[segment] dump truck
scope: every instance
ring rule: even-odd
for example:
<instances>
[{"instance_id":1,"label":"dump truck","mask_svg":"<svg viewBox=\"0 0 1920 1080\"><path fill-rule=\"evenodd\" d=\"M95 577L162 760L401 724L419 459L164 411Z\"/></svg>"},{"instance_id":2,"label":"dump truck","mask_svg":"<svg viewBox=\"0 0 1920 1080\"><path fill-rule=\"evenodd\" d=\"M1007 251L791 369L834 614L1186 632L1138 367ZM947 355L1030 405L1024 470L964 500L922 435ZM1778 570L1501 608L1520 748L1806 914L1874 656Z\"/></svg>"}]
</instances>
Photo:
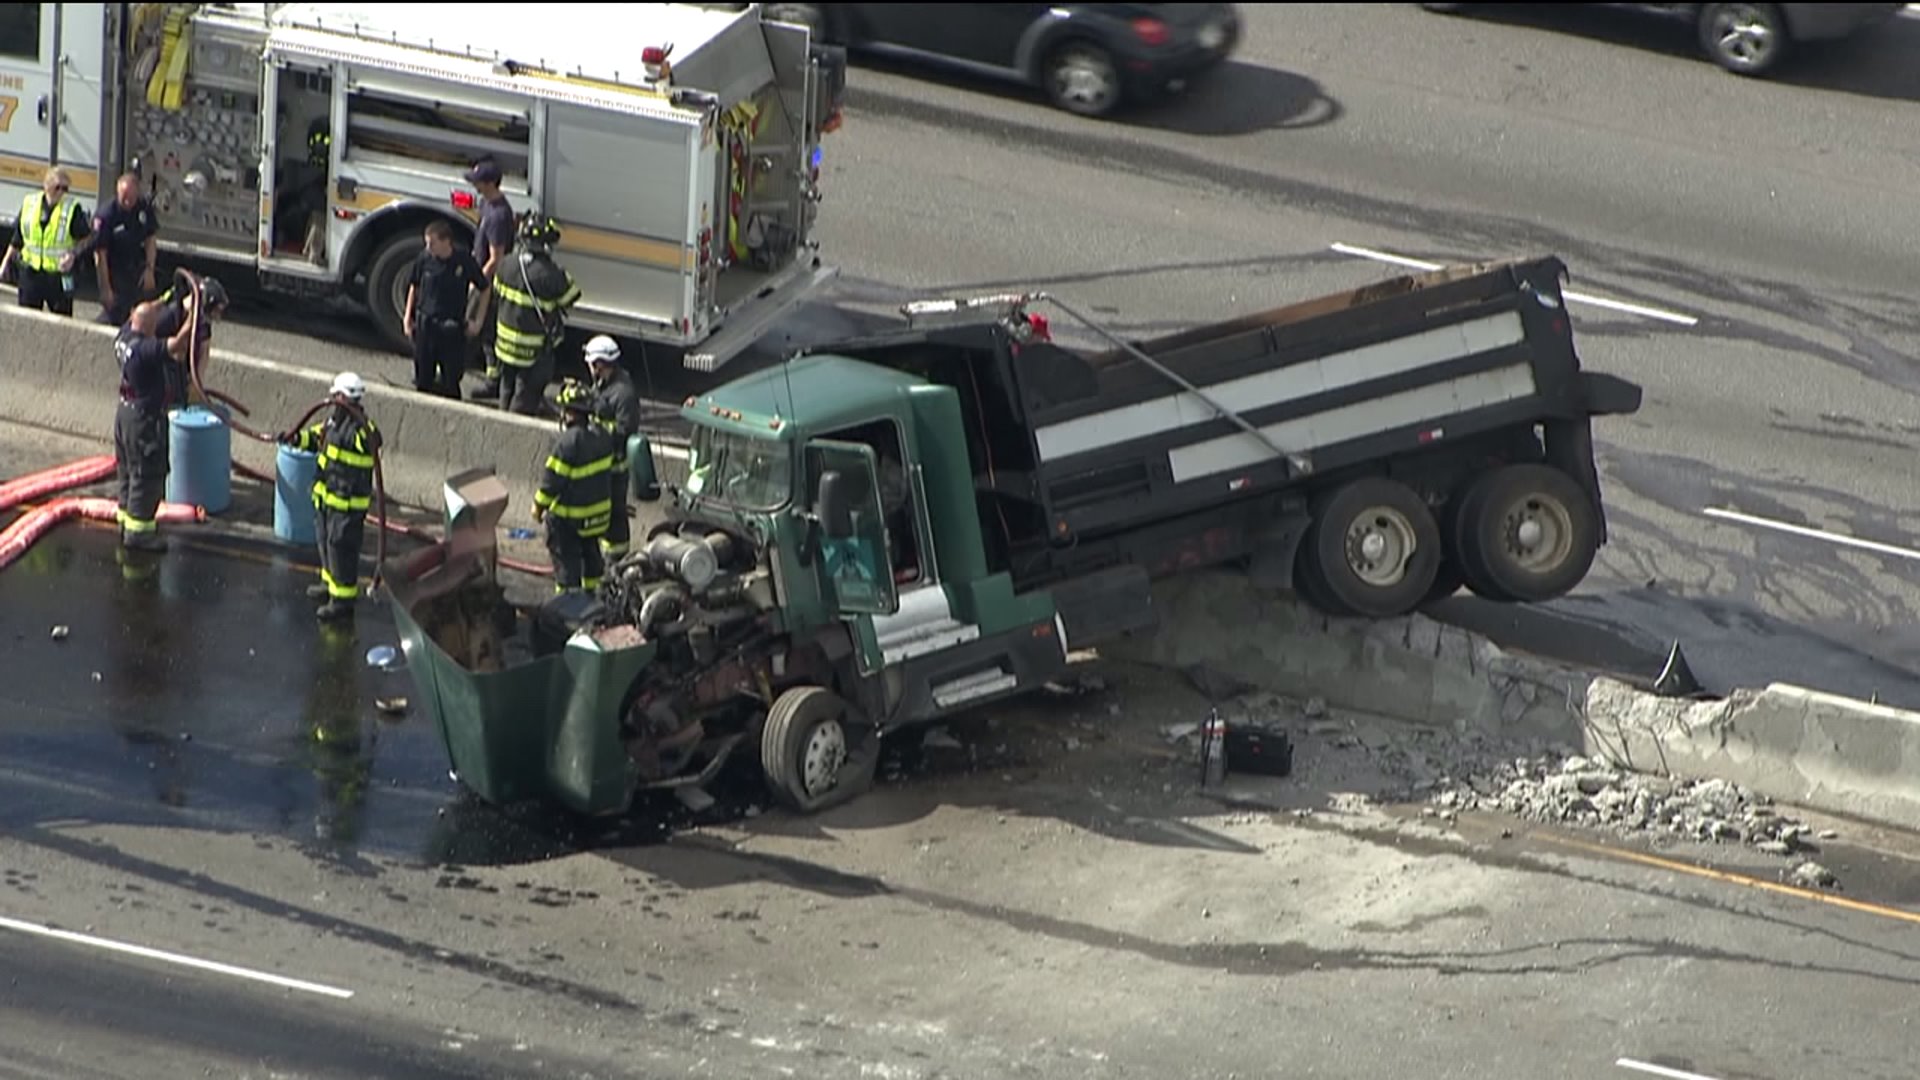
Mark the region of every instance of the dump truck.
<instances>
[{"instance_id":1,"label":"dump truck","mask_svg":"<svg viewBox=\"0 0 1920 1080\"><path fill-rule=\"evenodd\" d=\"M838 126L846 66L840 50L814 46L805 28L766 20L759 5L650 4L448 8L414 4L26 3L0 9L0 218L10 222L51 163L68 168L76 197L93 204L111 198L118 174L137 174L161 217L160 247L174 258L248 266L269 289L300 297L347 296L364 303L391 348L410 350L403 326L407 281L426 223L445 219L467 245L482 207L465 174L477 159L490 156L505 173L501 188L517 211L542 210L563 228L556 252L585 294L569 320L575 328L642 341L703 370L716 369L832 276L814 241L823 135Z\"/></svg>"},{"instance_id":2,"label":"dump truck","mask_svg":"<svg viewBox=\"0 0 1920 1080\"><path fill-rule=\"evenodd\" d=\"M1190 570L1237 562L1260 587L1290 586L1329 613L1378 618L1405 613L1462 585L1499 602L1538 602L1567 593L1583 579L1607 534L1590 418L1636 412L1641 389L1612 375L1581 370L1562 294L1564 263L1549 257L1458 267L1402 278L1143 343L1104 330L1062 299L1035 294L909 304L907 327L818 349L686 400L685 475L668 478L644 433L629 442L633 496L663 514L594 595L564 594L529 616L506 605L493 568L493 531L506 503L506 485L484 470L449 484L448 538L385 573L411 672L462 783L492 803L540 799L586 814L620 813L638 791L702 785L741 754L752 758L784 805L812 813L870 785L882 735L1038 688L1061 674L1071 651L1156 628L1151 583ZM1049 301L1113 345L1094 354L1057 345L1038 306Z\"/></svg>"}]
</instances>

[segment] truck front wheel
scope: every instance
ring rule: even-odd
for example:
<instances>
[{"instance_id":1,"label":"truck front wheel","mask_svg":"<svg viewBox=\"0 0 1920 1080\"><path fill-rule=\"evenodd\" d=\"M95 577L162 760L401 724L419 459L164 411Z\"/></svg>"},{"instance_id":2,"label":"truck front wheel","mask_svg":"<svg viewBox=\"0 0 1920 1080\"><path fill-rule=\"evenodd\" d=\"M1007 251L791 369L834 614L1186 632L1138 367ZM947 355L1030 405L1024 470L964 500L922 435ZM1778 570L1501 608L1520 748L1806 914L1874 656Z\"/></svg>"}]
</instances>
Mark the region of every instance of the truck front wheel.
<instances>
[{"instance_id":1,"label":"truck front wheel","mask_svg":"<svg viewBox=\"0 0 1920 1080\"><path fill-rule=\"evenodd\" d=\"M792 809L810 813L838 800L842 770L849 758L846 703L831 691L814 685L789 689L775 700L767 715L761 738L762 768L775 799Z\"/></svg>"},{"instance_id":2,"label":"truck front wheel","mask_svg":"<svg viewBox=\"0 0 1920 1080\"><path fill-rule=\"evenodd\" d=\"M1364 477L1341 488L1319 507L1301 555L1314 586L1339 607L1362 617L1383 618L1406 614L1422 603L1433 585L1442 554L1439 529L1430 510L1416 493L1400 482L1381 477Z\"/></svg>"},{"instance_id":3,"label":"truck front wheel","mask_svg":"<svg viewBox=\"0 0 1920 1080\"><path fill-rule=\"evenodd\" d=\"M1470 586L1483 597L1497 601L1539 603L1570 593L1588 574L1599 547L1598 519L1591 499L1577 482L1560 470L1540 463L1504 466L1473 484L1461 503L1455 536L1457 559Z\"/></svg>"}]
</instances>

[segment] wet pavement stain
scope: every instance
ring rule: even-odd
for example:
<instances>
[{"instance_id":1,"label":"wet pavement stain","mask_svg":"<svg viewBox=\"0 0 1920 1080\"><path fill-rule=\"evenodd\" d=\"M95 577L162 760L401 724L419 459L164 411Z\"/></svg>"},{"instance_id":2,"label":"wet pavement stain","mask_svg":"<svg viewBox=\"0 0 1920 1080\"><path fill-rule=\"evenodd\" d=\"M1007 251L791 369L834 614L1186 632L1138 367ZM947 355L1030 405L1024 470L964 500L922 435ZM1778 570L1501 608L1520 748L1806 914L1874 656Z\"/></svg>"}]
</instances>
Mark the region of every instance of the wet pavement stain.
<instances>
[{"instance_id":1,"label":"wet pavement stain","mask_svg":"<svg viewBox=\"0 0 1920 1080\"><path fill-rule=\"evenodd\" d=\"M50 535L0 576L0 641L10 649L0 692L0 828L24 828L52 820L192 825L278 834L305 850L334 859L368 852L420 859L434 850L444 826L436 811L456 794L437 738L422 718L383 719L372 702L407 685L407 674L366 668L367 649L398 640L383 599L364 599L353 626L319 625L304 591L313 581L309 551L174 530L170 551L149 555L124 553L111 529L74 528ZM70 628L63 640L48 635L55 624Z\"/></svg>"}]
</instances>

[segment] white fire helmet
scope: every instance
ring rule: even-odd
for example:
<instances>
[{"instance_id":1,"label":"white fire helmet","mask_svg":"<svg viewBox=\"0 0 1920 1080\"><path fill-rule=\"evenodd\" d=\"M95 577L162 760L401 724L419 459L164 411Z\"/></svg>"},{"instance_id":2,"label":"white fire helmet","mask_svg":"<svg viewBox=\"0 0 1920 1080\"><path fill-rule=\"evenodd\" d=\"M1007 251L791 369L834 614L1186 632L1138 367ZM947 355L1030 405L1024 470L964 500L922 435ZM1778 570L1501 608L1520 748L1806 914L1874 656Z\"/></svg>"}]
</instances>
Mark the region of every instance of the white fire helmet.
<instances>
[{"instance_id":1,"label":"white fire helmet","mask_svg":"<svg viewBox=\"0 0 1920 1080\"><path fill-rule=\"evenodd\" d=\"M361 377L352 372L341 372L336 376L331 388L332 394L341 396L358 403L364 399L366 387Z\"/></svg>"},{"instance_id":2,"label":"white fire helmet","mask_svg":"<svg viewBox=\"0 0 1920 1080\"><path fill-rule=\"evenodd\" d=\"M616 363L620 358L621 352L616 342L608 335L597 335L588 342L584 348L585 359L590 363Z\"/></svg>"}]
</instances>

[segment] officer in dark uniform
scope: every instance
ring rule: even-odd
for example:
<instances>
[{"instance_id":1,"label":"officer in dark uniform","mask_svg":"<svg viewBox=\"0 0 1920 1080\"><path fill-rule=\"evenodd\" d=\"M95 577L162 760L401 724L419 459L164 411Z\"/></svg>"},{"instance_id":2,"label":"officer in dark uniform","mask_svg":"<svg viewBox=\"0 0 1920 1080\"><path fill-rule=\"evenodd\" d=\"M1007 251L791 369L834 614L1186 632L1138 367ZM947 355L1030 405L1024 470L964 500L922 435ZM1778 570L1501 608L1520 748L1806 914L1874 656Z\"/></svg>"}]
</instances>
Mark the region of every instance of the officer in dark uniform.
<instances>
[{"instance_id":1,"label":"officer in dark uniform","mask_svg":"<svg viewBox=\"0 0 1920 1080\"><path fill-rule=\"evenodd\" d=\"M485 294L481 302L471 314L477 317L482 329L478 337L482 354L485 382L480 398L498 399L500 392L501 369L494 347L495 313L491 283L505 259L512 253L517 231L517 220L511 203L502 190L503 172L495 160L483 159L474 164L465 177L479 193L481 204L472 253L487 281Z\"/></svg>"},{"instance_id":2,"label":"officer in dark uniform","mask_svg":"<svg viewBox=\"0 0 1920 1080\"><path fill-rule=\"evenodd\" d=\"M561 434L547 460L534 500L533 516L546 524L546 542L552 558L556 593L577 589L597 591L605 567L597 540L607 532L612 506L610 485L615 480L612 436L592 419L596 404L592 389L569 380L560 390Z\"/></svg>"},{"instance_id":3,"label":"officer in dark uniform","mask_svg":"<svg viewBox=\"0 0 1920 1080\"><path fill-rule=\"evenodd\" d=\"M320 582L307 589L309 599L327 598L316 614L323 622L352 616L359 593L358 578L366 515L371 507L374 482L375 457L382 444L381 434L361 410L365 397L365 382L354 372L341 372L333 382L330 397L334 405L326 420L300 431L281 434L281 443L319 455L318 472L313 490L317 519L316 537L321 561Z\"/></svg>"},{"instance_id":4,"label":"officer in dark uniform","mask_svg":"<svg viewBox=\"0 0 1920 1080\"><path fill-rule=\"evenodd\" d=\"M94 257L102 307L98 322L116 326L124 325L135 305L153 296L156 291L158 217L150 200L143 195L139 176L129 173L118 178L114 199L99 206L94 217L93 234L79 252L82 257L90 252Z\"/></svg>"},{"instance_id":5,"label":"officer in dark uniform","mask_svg":"<svg viewBox=\"0 0 1920 1080\"><path fill-rule=\"evenodd\" d=\"M115 417L114 434L119 521L123 546L138 550L161 550L165 545L157 533L156 512L163 498L169 463L168 435L165 417L180 379L169 371L178 367L176 357L186 355L186 332L183 327L170 342L156 335L160 312L156 304L144 303L136 307L116 339L115 350L120 367L120 403Z\"/></svg>"},{"instance_id":6,"label":"officer in dark uniform","mask_svg":"<svg viewBox=\"0 0 1920 1080\"><path fill-rule=\"evenodd\" d=\"M470 292L486 285L479 265L469 253L455 248L451 226L437 219L426 226L424 247L410 274L403 326L413 344L415 370L414 389L459 400L466 350L466 322Z\"/></svg>"},{"instance_id":7,"label":"officer in dark uniform","mask_svg":"<svg viewBox=\"0 0 1920 1080\"><path fill-rule=\"evenodd\" d=\"M640 399L630 377L620 364L621 353L616 342L608 335L597 335L586 344L584 354L596 388L596 420L612 435L615 476L612 485L612 513L608 531L600 543L605 558L610 563L629 553L631 530L628 511L627 447L629 439L640 430L641 418Z\"/></svg>"},{"instance_id":8,"label":"officer in dark uniform","mask_svg":"<svg viewBox=\"0 0 1920 1080\"><path fill-rule=\"evenodd\" d=\"M501 407L522 415L540 415L544 390L555 366L554 349L564 336L566 313L581 299L581 291L572 277L552 259L551 248L560 238L559 226L549 218L530 211L521 221L516 251L501 264L492 284L498 307L494 348L502 368Z\"/></svg>"}]
</instances>

